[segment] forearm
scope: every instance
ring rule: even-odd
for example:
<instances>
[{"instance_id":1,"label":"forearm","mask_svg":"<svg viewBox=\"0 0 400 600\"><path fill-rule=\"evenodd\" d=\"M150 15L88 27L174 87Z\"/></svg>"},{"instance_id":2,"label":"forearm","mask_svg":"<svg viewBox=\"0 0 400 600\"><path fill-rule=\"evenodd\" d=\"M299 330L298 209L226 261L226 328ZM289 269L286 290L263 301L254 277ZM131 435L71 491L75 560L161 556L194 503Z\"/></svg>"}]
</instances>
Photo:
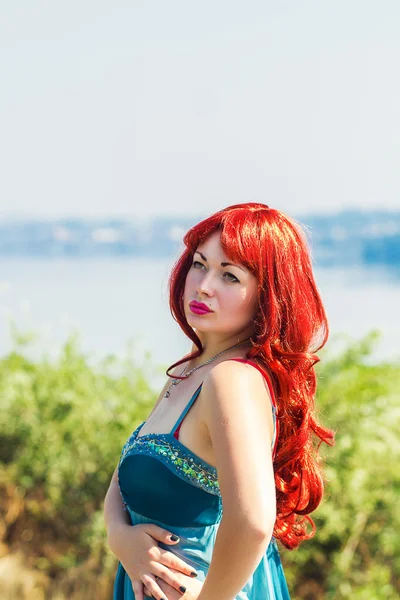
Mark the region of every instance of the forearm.
<instances>
[{"instance_id":1,"label":"forearm","mask_svg":"<svg viewBox=\"0 0 400 600\"><path fill-rule=\"evenodd\" d=\"M108 537L110 538L110 533L117 527L123 525L131 524L131 522L128 514L124 509L118 483L114 481L112 481L105 497L104 504L104 510L103 512L105 525Z\"/></svg>"},{"instance_id":2,"label":"forearm","mask_svg":"<svg viewBox=\"0 0 400 600\"><path fill-rule=\"evenodd\" d=\"M228 519L223 517L217 534L210 567L201 592L197 600L233 600L243 588L256 569L270 541L272 534L272 526L269 534L256 529L243 519L241 523L236 517Z\"/></svg>"}]
</instances>

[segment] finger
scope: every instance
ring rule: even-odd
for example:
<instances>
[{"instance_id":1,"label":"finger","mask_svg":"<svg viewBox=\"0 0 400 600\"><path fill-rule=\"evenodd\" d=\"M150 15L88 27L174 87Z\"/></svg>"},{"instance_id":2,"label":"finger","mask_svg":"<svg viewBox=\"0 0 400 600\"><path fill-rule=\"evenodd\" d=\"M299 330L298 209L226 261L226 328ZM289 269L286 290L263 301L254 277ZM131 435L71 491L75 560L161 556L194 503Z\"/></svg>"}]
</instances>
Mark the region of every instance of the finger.
<instances>
[{"instance_id":1,"label":"finger","mask_svg":"<svg viewBox=\"0 0 400 600\"><path fill-rule=\"evenodd\" d=\"M154 524L150 523L145 525L145 531L154 539L162 542L166 544L175 544L180 541L179 536L173 533Z\"/></svg>"},{"instance_id":2,"label":"finger","mask_svg":"<svg viewBox=\"0 0 400 600\"><path fill-rule=\"evenodd\" d=\"M143 585L141 581L135 580L133 581L132 582L132 587L134 592L135 598L135 600L144 600L143 589Z\"/></svg>"},{"instance_id":3,"label":"finger","mask_svg":"<svg viewBox=\"0 0 400 600\"><path fill-rule=\"evenodd\" d=\"M164 595L164 598L170 600L183 600L183 598L187 595L182 595L182 593L177 591L172 587L168 584L160 579L159 578L158 583L159 583Z\"/></svg>"},{"instance_id":4,"label":"finger","mask_svg":"<svg viewBox=\"0 0 400 600\"><path fill-rule=\"evenodd\" d=\"M169 568L172 568L181 573L193 577L197 577L198 574L196 570L187 563L172 553L166 550L160 548L160 563Z\"/></svg>"},{"instance_id":5,"label":"finger","mask_svg":"<svg viewBox=\"0 0 400 600\"><path fill-rule=\"evenodd\" d=\"M155 576L150 573L144 573L141 577L143 583L149 591L149 595L153 597L158 600L167 600L164 593L158 584Z\"/></svg>"},{"instance_id":6,"label":"finger","mask_svg":"<svg viewBox=\"0 0 400 600\"><path fill-rule=\"evenodd\" d=\"M157 571L156 580L158 580L158 583L162 588L164 583L182 594L186 592L186 588L179 576L171 571L167 568L163 568L162 566L158 566Z\"/></svg>"}]
</instances>

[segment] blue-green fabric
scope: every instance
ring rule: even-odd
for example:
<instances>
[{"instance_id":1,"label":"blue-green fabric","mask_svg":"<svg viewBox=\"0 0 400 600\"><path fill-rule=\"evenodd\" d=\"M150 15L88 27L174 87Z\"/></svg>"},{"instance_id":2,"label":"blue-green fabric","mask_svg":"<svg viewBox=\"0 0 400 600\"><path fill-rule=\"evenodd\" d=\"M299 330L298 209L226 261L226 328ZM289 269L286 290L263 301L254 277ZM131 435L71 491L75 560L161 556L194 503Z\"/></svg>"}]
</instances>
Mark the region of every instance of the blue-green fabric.
<instances>
[{"instance_id":1,"label":"blue-green fabric","mask_svg":"<svg viewBox=\"0 0 400 600\"><path fill-rule=\"evenodd\" d=\"M170 433L139 435L144 422L134 431L123 447L118 470L118 476L122 499L133 525L144 523L155 523L180 537L179 543L174 546L159 544L174 553L196 569L199 581L204 581L211 561L214 544L222 516L222 504L216 468L201 459L175 438L173 434L200 393L201 385L193 395ZM276 542L273 537L263 558L242 591L236 596L236 600L289 600L289 594ZM119 562L115 581L113 600L135 600L130 579ZM274 425L276 421L275 407L273 407Z\"/></svg>"}]
</instances>

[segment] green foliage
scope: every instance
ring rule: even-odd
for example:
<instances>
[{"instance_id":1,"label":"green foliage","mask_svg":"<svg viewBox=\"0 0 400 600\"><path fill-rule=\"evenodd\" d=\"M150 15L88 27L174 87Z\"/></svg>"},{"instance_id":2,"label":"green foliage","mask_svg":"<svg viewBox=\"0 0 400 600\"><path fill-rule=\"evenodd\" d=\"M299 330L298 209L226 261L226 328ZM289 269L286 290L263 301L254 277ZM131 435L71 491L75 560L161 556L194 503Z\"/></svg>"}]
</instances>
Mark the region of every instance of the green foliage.
<instances>
[{"instance_id":1,"label":"green foliage","mask_svg":"<svg viewBox=\"0 0 400 600\"><path fill-rule=\"evenodd\" d=\"M33 566L55 573L58 568L65 569L75 566L85 557L94 552L104 557L105 528L101 525L102 515L102 504L121 451L122 444L135 427L144 419L155 400L155 395L147 383L153 376L146 364L137 366L129 355L123 360L110 355L95 366L91 365L88 358L79 349L77 337L73 336L65 343L58 358L51 360L45 357L36 363L26 357L32 337L18 335L14 334L15 350L0 361L0 486L14 487L13 501L22 503L22 510L14 523L8 523L6 543L15 548L17 534L25 533L26 539L35 538L35 552L31 557ZM0 516L11 508L1 503ZM63 548L60 553L57 549L57 545Z\"/></svg>"},{"instance_id":2,"label":"green foliage","mask_svg":"<svg viewBox=\"0 0 400 600\"><path fill-rule=\"evenodd\" d=\"M148 413L155 399L151 385L158 374L145 363L139 365L128 352L125 360L110 356L95 365L79 348L78 339L73 335L63 346L58 357L34 360L27 357L34 337L14 330L14 351L0 360L0 530L3 542L10 551L21 550L26 556L27 565L46 574L59 587L60 580L68 573L68 597L73 598L71 579L84 577L89 589L97 590L95 598L109 598L116 561L107 549L102 514L103 501L123 444L128 436ZM400 366L394 363L369 364L377 334L373 332L363 340L350 344L338 355L323 353L317 366L318 378L317 402L321 422L336 430L336 447L321 449L326 461L327 486L325 499L313 516L317 526L317 535L294 552L281 551L293 600L312 600L321 599L389 600L399 597L400 549L398 502L400 479L397 468L400 456L399 425Z\"/></svg>"},{"instance_id":3,"label":"green foliage","mask_svg":"<svg viewBox=\"0 0 400 600\"><path fill-rule=\"evenodd\" d=\"M375 331L365 338L349 346L343 353L335 357L323 356L317 367L318 377L317 403L321 421L336 431L336 445L332 448L325 447L321 450L326 460L325 469L327 479L325 500L313 515L317 528L316 536L293 552L282 552L291 586L295 591L294 598L358 599L362 600L399 598L400 552L400 518L397 510L400 484L398 465L400 461L400 441L398 433L400 429L400 365L387 363L365 364L378 337Z\"/></svg>"}]
</instances>

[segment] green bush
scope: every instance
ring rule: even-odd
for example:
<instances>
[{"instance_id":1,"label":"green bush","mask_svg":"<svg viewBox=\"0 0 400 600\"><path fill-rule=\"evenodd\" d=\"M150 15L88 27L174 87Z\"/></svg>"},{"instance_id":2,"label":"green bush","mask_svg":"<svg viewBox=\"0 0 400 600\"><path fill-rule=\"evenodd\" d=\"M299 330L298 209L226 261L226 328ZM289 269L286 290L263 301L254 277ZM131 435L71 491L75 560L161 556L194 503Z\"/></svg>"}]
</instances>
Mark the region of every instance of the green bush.
<instances>
[{"instance_id":1,"label":"green bush","mask_svg":"<svg viewBox=\"0 0 400 600\"><path fill-rule=\"evenodd\" d=\"M47 597L56 598L60 589L69 598L89 598L110 599L116 561L107 549L102 514L103 500L126 438L148 413L155 400L154 383L160 372L150 368L148 360L138 364L129 352L124 360L110 356L95 364L80 350L77 338L73 336L67 341L56 358L29 359L30 337L15 333L15 349L0 360L0 540L10 553L23 552L27 565L47 576ZM373 600L399 598L400 549L399 518L396 510L400 481L397 466L400 457L399 424L400 367L394 363L369 364L377 334L372 333L363 340L350 344L338 355L333 356L324 351L321 363L317 365L318 379L317 404L322 422L336 431L336 447L324 449L328 482L325 500L313 516L317 526L317 535L292 553L282 548L281 554L293 600L341 599Z\"/></svg>"},{"instance_id":2,"label":"green bush","mask_svg":"<svg viewBox=\"0 0 400 600\"><path fill-rule=\"evenodd\" d=\"M366 364L379 334L372 332L362 340L352 344L341 354L335 357L323 356L323 360L317 366L318 377L317 402L322 422L336 431L336 445L332 448L324 447L323 454L326 458L327 485L325 499L313 516L317 529L315 537L292 552L282 552L288 578L294 599L323 598L329 599L388 600L399 598L400 552L400 518L397 510L400 484L398 465L400 461L400 365L392 363Z\"/></svg>"},{"instance_id":3,"label":"green bush","mask_svg":"<svg viewBox=\"0 0 400 600\"><path fill-rule=\"evenodd\" d=\"M155 400L155 394L148 382L155 376L146 363L137 367L129 355L124 361L111 355L93 367L88 358L79 350L77 337L73 336L66 342L57 358L51 360L45 357L35 362L27 358L29 344L23 336L15 336L15 350L0 360L0 485L5 493L1 495L0 516L3 520L4 542L11 550L23 550L31 567L41 569L55 578L89 560L91 569L100 570L105 560L111 570L115 564L105 545L105 533L102 518L102 504L126 437L145 417ZM15 517L7 523L7 516L10 512Z\"/></svg>"}]
</instances>

